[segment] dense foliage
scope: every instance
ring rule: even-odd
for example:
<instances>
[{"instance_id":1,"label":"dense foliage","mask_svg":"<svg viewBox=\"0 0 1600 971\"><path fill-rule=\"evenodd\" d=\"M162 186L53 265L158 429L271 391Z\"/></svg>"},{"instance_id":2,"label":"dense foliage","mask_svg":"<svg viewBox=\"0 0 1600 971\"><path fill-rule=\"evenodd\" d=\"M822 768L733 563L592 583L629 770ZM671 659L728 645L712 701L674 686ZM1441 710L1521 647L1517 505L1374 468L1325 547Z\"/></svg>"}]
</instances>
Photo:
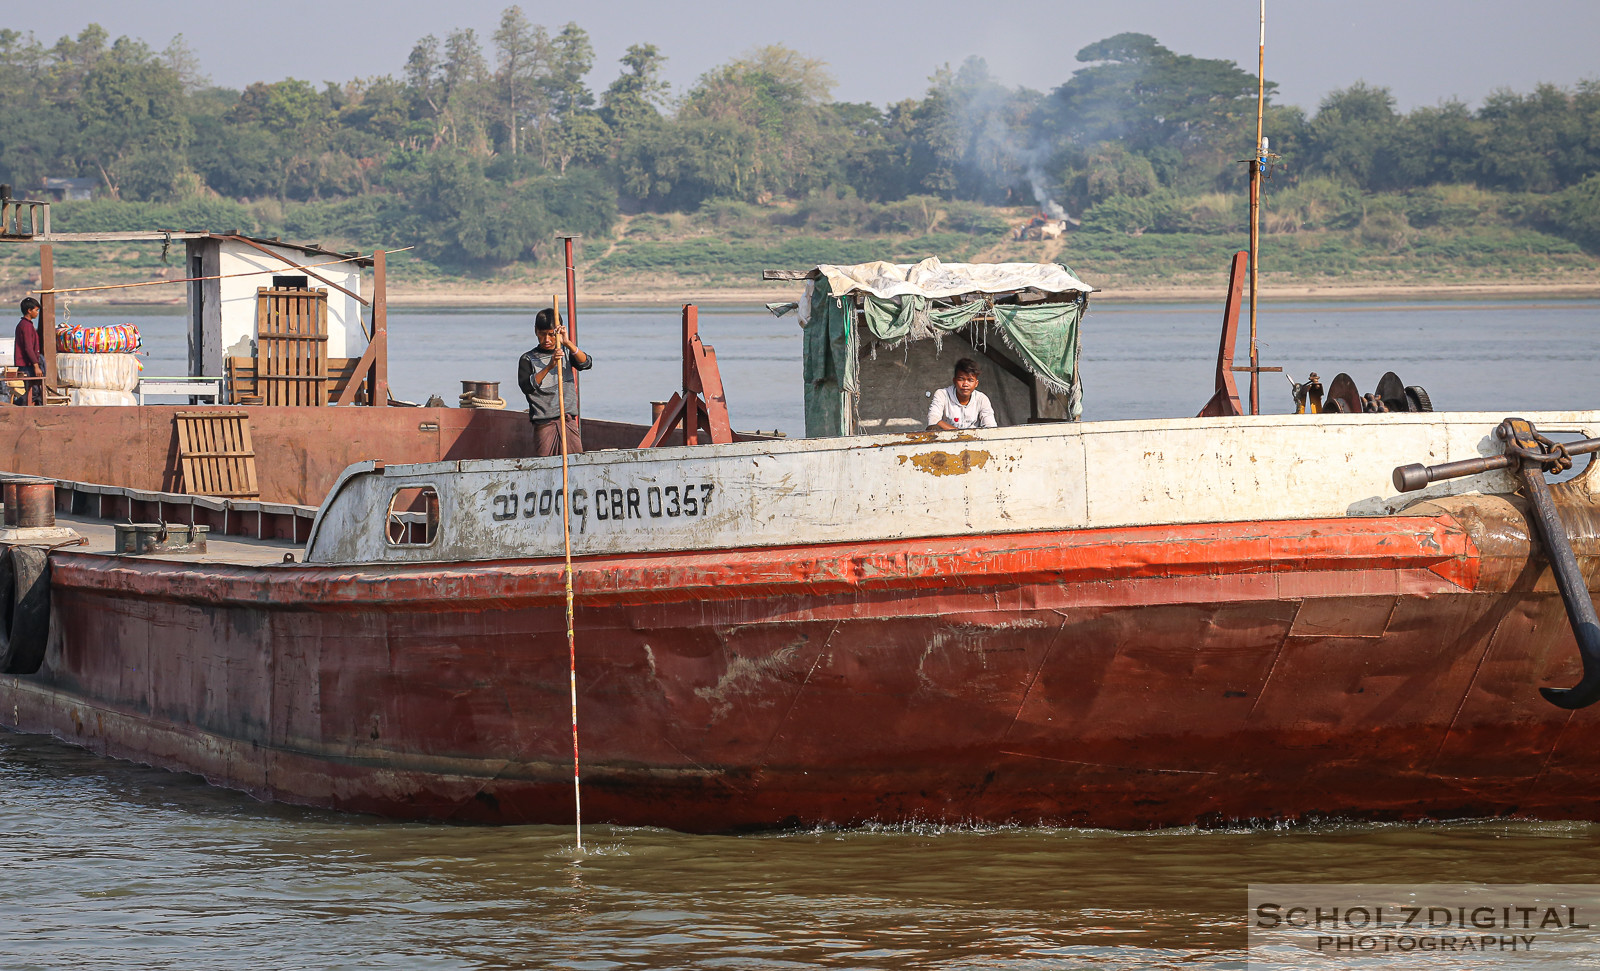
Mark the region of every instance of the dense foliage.
<instances>
[{"instance_id":1,"label":"dense foliage","mask_svg":"<svg viewBox=\"0 0 1600 971\"><path fill-rule=\"evenodd\" d=\"M1244 223L1241 164L1253 138L1257 78L1230 62L1176 54L1145 34L1122 34L1082 48L1079 69L1049 93L1002 86L979 59L935 71L924 96L885 106L833 102L827 66L783 46L764 47L715 68L675 99L660 78L665 55L650 43L630 46L615 77L598 94L586 85L595 58L586 31L571 22L553 33L511 6L489 39L464 29L420 39L397 75L318 85L293 78L230 90L209 85L180 36L162 52L94 25L47 46L30 35L0 29L0 179L26 192L47 176L93 177L104 201L61 208L62 228L89 228L153 214L113 202L159 204L211 228L247 227L266 203L279 206L279 226L296 235L413 243L434 263L482 269L546 257L557 230L604 236L619 214L694 212L733 229L760 215L771 225L845 234L893 225L906 234L999 231L980 204L1034 205L1083 217L1083 231L1128 235L1236 233ZM1386 88L1360 83L1327 96L1314 113L1271 103L1266 121L1273 149L1284 157L1269 195L1268 232L1353 228L1376 240L1404 240L1412 230L1483 219L1547 230L1600 249L1600 83L1584 82L1571 91L1546 84L1527 94L1499 90L1475 111L1456 101L1400 113Z\"/></svg>"}]
</instances>

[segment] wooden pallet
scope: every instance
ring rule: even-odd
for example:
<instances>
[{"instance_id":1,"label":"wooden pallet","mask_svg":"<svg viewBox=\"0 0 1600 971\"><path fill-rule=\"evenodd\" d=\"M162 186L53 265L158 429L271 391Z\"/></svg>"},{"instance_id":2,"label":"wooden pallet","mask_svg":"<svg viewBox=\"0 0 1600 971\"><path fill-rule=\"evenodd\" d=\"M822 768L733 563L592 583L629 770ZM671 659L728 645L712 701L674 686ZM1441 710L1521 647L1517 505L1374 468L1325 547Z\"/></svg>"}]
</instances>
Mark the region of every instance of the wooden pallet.
<instances>
[{"instance_id":1,"label":"wooden pallet","mask_svg":"<svg viewBox=\"0 0 1600 971\"><path fill-rule=\"evenodd\" d=\"M230 498L260 498L248 414L244 411L203 411L199 412L178 412L175 417L178 438L181 479L179 491L185 494Z\"/></svg>"},{"instance_id":2,"label":"wooden pallet","mask_svg":"<svg viewBox=\"0 0 1600 971\"><path fill-rule=\"evenodd\" d=\"M259 288L257 327L257 384L265 406L321 406L328 404L329 388L327 345L327 294L325 290L310 290Z\"/></svg>"}]
</instances>

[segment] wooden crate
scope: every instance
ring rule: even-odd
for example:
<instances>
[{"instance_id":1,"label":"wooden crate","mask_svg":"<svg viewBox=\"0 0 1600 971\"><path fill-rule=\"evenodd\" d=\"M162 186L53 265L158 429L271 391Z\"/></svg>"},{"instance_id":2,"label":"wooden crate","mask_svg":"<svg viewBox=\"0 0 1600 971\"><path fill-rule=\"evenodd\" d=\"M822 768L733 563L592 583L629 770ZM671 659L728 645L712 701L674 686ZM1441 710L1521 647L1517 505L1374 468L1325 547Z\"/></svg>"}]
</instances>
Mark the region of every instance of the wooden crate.
<instances>
[{"instance_id":1,"label":"wooden crate","mask_svg":"<svg viewBox=\"0 0 1600 971\"><path fill-rule=\"evenodd\" d=\"M261 394L256 357L229 356L225 360L225 378L229 402L240 403L243 397L259 397ZM331 358L327 359L328 396L330 401L337 399L352 379L362 386L365 378L356 374L356 368L360 358ZM357 403L366 403L366 390L363 386L356 390Z\"/></svg>"},{"instance_id":2,"label":"wooden crate","mask_svg":"<svg viewBox=\"0 0 1600 971\"><path fill-rule=\"evenodd\" d=\"M260 498L248 413L244 411L201 411L197 412L178 412L175 417L179 448L180 493L228 498Z\"/></svg>"},{"instance_id":3,"label":"wooden crate","mask_svg":"<svg viewBox=\"0 0 1600 971\"><path fill-rule=\"evenodd\" d=\"M267 406L325 406L329 399L327 340L327 290L314 290L258 288L256 379L259 393Z\"/></svg>"}]
</instances>

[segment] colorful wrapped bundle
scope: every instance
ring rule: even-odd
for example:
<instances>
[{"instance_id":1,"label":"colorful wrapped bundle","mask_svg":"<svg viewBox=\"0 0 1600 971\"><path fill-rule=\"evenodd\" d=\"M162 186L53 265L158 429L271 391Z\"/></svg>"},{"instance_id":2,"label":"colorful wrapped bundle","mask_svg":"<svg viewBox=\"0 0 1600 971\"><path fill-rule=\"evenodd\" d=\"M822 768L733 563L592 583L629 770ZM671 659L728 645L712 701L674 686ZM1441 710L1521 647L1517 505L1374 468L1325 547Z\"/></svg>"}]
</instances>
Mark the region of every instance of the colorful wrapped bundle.
<instances>
[{"instance_id":1,"label":"colorful wrapped bundle","mask_svg":"<svg viewBox=\"0 0 1600 971\"><path fill-rule=\"evenodd\" d=\"M137 325L129 322L115 325L93 326L80 325L57 328L57 351L65 353L132 353L142 346L142 339Z\"/></svg>"}]
</instances>

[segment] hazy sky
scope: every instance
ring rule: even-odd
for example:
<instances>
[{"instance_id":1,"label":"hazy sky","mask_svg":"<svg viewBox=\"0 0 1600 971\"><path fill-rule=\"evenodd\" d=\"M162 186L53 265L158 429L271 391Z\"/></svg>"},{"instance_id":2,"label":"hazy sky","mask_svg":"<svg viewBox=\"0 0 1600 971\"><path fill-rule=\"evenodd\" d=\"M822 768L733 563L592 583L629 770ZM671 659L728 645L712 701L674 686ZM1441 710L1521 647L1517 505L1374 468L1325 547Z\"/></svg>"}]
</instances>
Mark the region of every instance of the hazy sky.
<instances>
[{"instance_id":1,"label":"hazy sky","mask_svg":"<svg viewBox=\"0 0 1600 971\"><path fill-rule=\"evenodd\" d=\"M1176 52L1234 60L1254 72L1258 11L1257 0L1113 0L1096 3L1036 0L989 3L937 0L921 2L709 0L695 3L604 0L561 5L533 0L521 4L530 20L555 28L571 19L590 33L598 56L591 82L598 92L617 72L616 60L632 42L654 42L668 57L666 76L678 92L706 70L750 48L780 42L828 62L837 80L836 99L885 103L921 94L934 68L980 54L1003 82L1048 90L1071 76L1078 48L1121 31L1148 32ZM1542 80L1564 85L1600 76L1600 0L1545 0L1533 4L1463 0L1268 0L1267 77L1281 84L1280 100L1313 109L1325 94L1360 79L1391 87L1403 109L1456 96L1475 104L1499 86L1525 92ZM250 4L213 0L0 0L0 26L32 32L48 43L93 21L161 48L174 34L183 33L215 83L233 87L291 76L317 82L398 72L419 37L472 26L487 44L505 0L343 0L287 0Z\"/></svg>"}]
</instances>

